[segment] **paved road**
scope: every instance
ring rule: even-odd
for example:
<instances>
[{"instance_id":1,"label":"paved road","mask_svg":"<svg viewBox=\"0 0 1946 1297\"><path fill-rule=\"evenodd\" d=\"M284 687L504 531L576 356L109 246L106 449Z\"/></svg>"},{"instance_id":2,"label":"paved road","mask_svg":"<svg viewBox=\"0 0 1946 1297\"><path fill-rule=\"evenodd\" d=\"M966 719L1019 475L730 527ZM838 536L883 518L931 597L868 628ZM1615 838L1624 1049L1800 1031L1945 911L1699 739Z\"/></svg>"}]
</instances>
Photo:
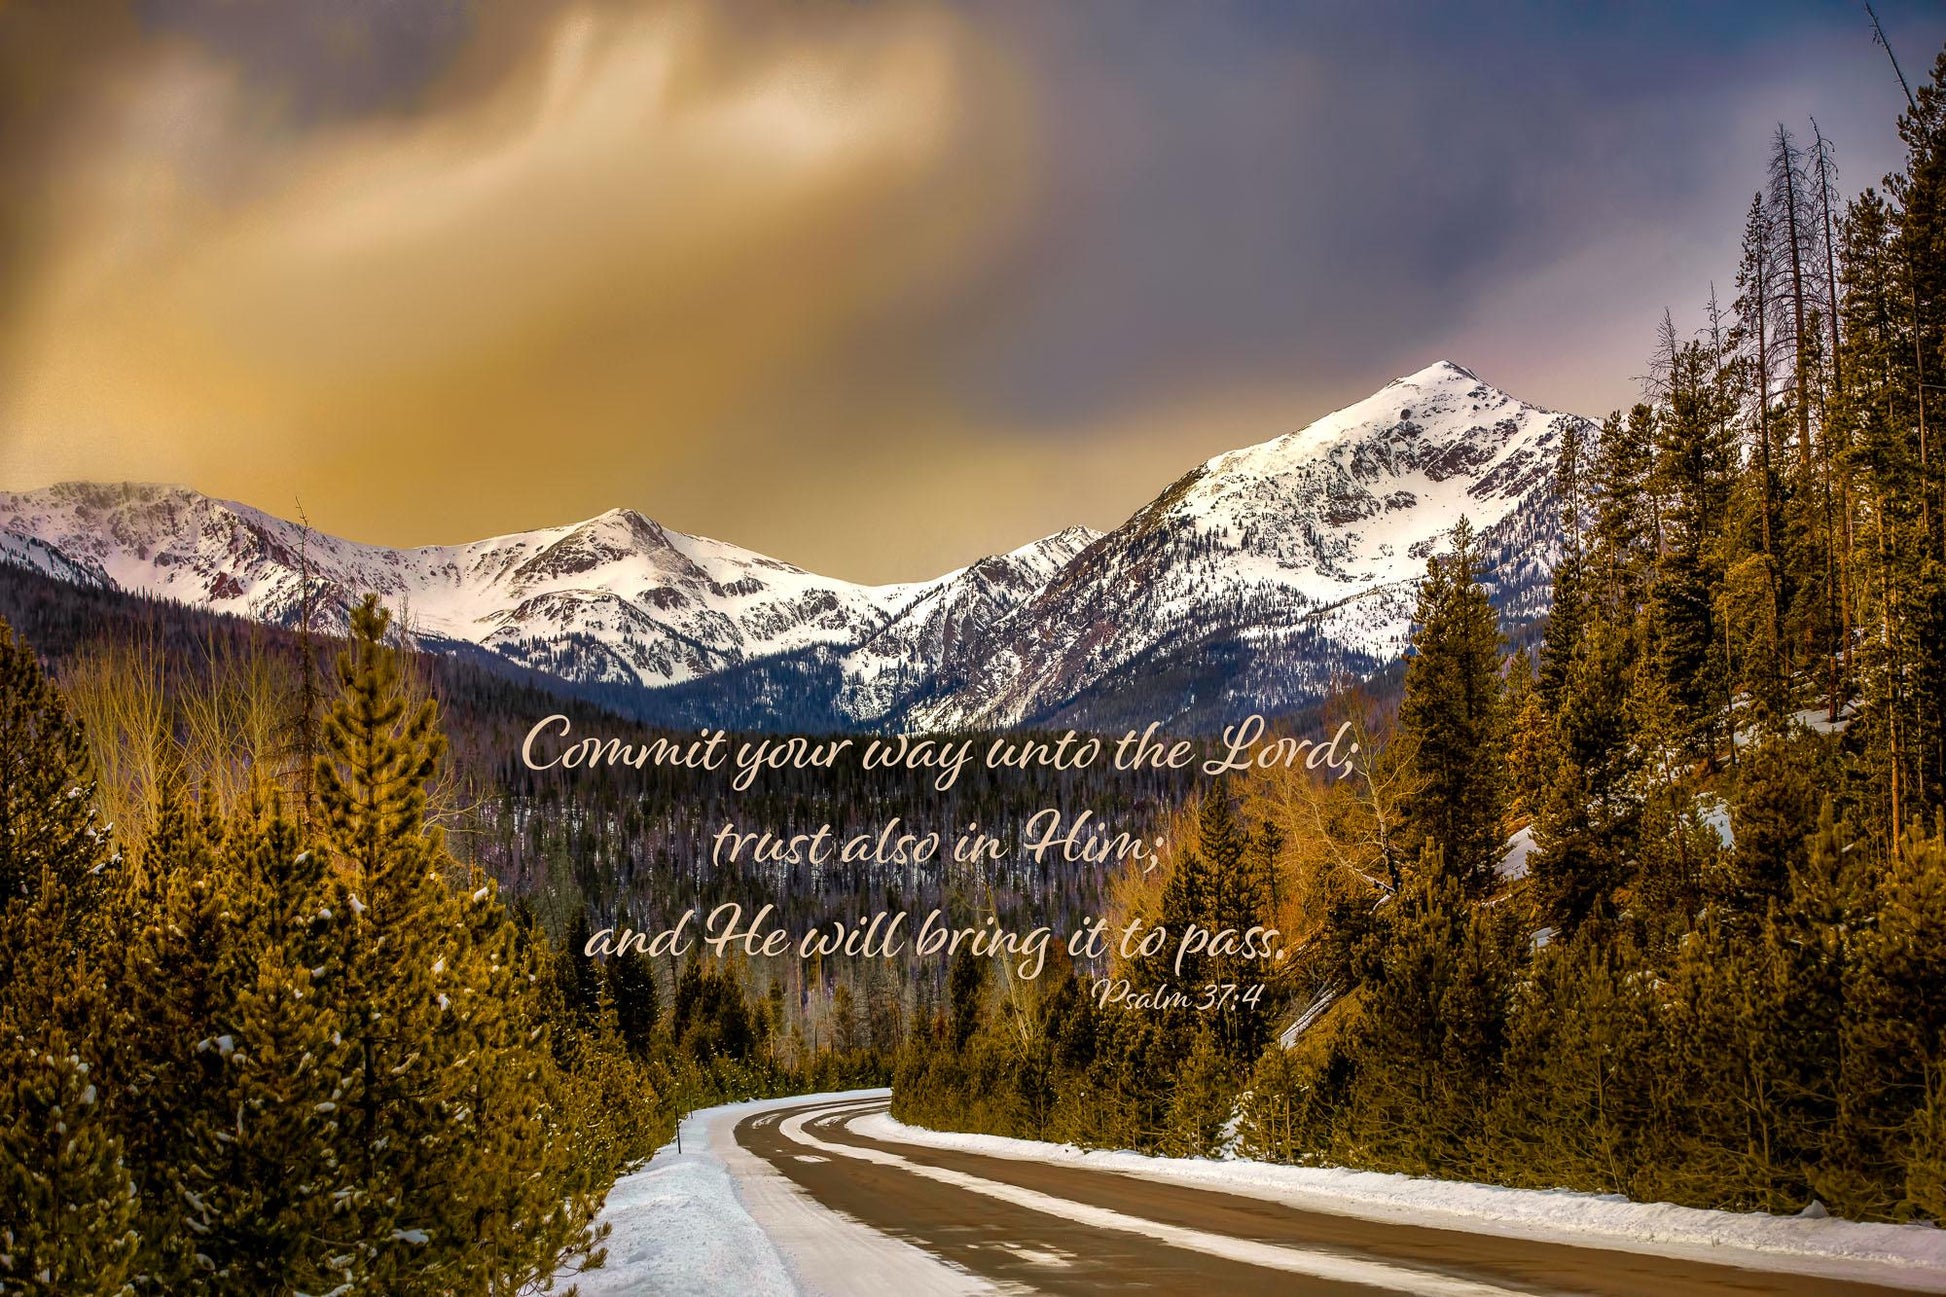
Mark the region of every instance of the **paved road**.
<instances>
[{"instance_id":1,"label":"paved road","mask_svg":"<svg viewBox=\"0 0 1946 1297\"><path fill-rule=\"evenodd\" d=\"M1540 1294L1596 1294L1602 1297L1700 1297L1704 1294L1776 1294L1785 1297L1887 1297L1900 1289L1625 1252L1366 1220L1301 1210L1236 1194L1165 1184L1092 1168L1047 1164L868 1139L848 1127L849 1121L886 1106L881 1101L812 1104L760 1113L737 1123L735 1141L826 1206L926 1251L1008 1292L1068 1295L1197 1293L1237 1297L1370 1297L1378 1291L1423 1297L1533 1297Z\"/></svg>"}]
</instances>

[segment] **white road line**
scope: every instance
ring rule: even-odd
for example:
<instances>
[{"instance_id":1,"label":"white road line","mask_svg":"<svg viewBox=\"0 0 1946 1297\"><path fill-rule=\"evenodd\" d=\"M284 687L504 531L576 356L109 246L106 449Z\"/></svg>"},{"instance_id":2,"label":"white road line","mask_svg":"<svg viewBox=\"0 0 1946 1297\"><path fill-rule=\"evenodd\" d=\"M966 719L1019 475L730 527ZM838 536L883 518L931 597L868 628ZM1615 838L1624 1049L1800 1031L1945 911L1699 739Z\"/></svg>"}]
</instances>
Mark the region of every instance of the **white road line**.
<instances>
[{"instance_id":1,"label":"white road line","mask_svg":"<svg viewBox=\"0 0 1946 1297\"><path fill-rule=\"evenodd\" d=\"M994 1297L1005 1290L929 1252L869 1226L812 1198L809 1193L737 1142L733 1128L747 1113L733 1111L717 1117L710 1125L708 1140L732 1176L744 1207L782 1255L805 1297ZM776 1118L766 1115L756 1120L766 1122Z\"/></svg>"},{"instance_id":2,"label":"white road line","mask_svg":"<svg viewBox=\"0 0 1946 1297\"><path fill-rule=\"evenodd\" d=\"M1422 1297L1535 1297L1531 1290L1517 1289L1330 1252L1231 1237L1143 1218L944 1168L914 1162L882 1149L830 1143L805 1131L806 1122L833 1117L857 1106L850 1104L796 1114L780 1123L780 1134L789 1141L833 1155L890 1167L1030 1210L1095 1228L1141 1236L1163 1244L1232 1261L1324 1280L1377 1288Z\"/></svg>"}]
</instances>

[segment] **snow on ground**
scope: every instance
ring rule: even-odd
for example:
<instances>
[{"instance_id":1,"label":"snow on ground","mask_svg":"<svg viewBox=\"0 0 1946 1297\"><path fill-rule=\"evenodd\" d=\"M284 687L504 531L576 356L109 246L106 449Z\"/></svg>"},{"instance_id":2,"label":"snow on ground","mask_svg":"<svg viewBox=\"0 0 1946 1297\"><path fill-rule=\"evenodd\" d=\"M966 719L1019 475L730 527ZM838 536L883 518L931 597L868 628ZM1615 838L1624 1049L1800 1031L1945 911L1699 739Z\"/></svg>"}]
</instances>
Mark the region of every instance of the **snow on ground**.
<instances>
[{"instance_id":1,"label":"snow on ground","mask_svg":"<svg viewBox=\"0 0 1946 1297\"><path fill-rule=\"evenodd\" d=\"M1509 837L1503 845L1502 855L1496 866L1496 876L1510 882L1527 877L1530 871L1531 859L1538 847L1530 824L1522 828ZM1733 849L1735 844L1730 808L1722 798L1711 794L1697 796L1695 804L1699 820L1713 830L1725 850Z\"/></svg>"},{"instance_id":2,"label":"snow on ground","mask_svg":"<svg viewBox=\"0 0 1946 1297\"><path fill-rule=\"evenodd\" d=\"M735 1142L734 1129L744 1118L764 1112L833 1101L885 1099L890 1091L878 1089L745 1102L696 1111L681 1122L681 1153L672 1141L641 1169L617 1180L599 1220L613 1226L603 1267L559 1280L576 1283L583 1297L988 1297L993 1287L903 1241L879 1233L853 1219L819 1205L789 1180Z\"/></svg>"},{"instance_id":3,"label":"snow on ground","mask_svg":"<svg viewBox=\"0 0 1946 1297\"><path fill-rule=\"evenodd\" d=\"M712 1127L726 1115L733 1120L766 1105L753 1103L699 1111L682 1121L683 1153L673 1143L664 1146L644 1168L620 1178L611 1190L599 1221L613 1226L603 1267L561 1279L577 1283L582 1297L655 1297L706 1293L747 1294L751 1297L798 1297L799 1289L778 1251L739 1200L732 1174L712 1142Z\"/></svg>"},{"instance_id":4,"label":"snow on ground","mask_svg":"<svg viewBox=\"0 0 1946 1297\"><path fill-rule=\"evenodd\" d=\"M1507 840L1502 857L1496 867L1496 873L1501 879L1514 880L1526 877L1529 871L1529 858L1536 848L1532 827L1528 826L1520 829Z\"/></svg>"},{"instance_id":5,"label":"snow on ground","mask_svg":"<svg viewBox=\"0 0 1946 1297\"><path fill-rule=\"evenodd\" d=\"M1298 1167L1245 1161L1163 1157L911 1127L882 1112L852 1122L853 1131L868 1138L1038 1162L1063 1162L1174 1184L1241 1194L1306 1210L1436 1228L1453 1229L1673 1256L1762 1270L1775 1270L1883 1283L1921 1291L1946 1292L1946 1231L1929 1225L1897 1225L1703 1210L1565 1190L1537 1191L1334 1168Z\"/></svg>"},{"instance_id":6,"label":"snow on ground","mask_svg":"<svg viewBox=\"0 0 1946 1297\"><path fill-rule=\"evenodd\" d=\"M1828 706L1817 705L1792 712L1787 721L1787 728L1798 728L1822 735L1844 733L1856 715L1856 702L1848 701L1841 707L1837 720L1830 719ZM1734 746L1740 750L1760 742L1763 733L1753 722L1739 722L1734 732ZM1738 695L1732 704L1732 715L1747 715L1750 701L1747 695Z\"/></svg>"},{"instance_id":7,"label":"snow on ground","mask_svg":"<svg viewBox=\"0 0 1946 1297\"><path fill-rule=\"evenodd\" d=\"M1793 723L1820 734L1842 733L1849 725L1855 710L1852 703L1848 702L1841 708L1837 720L1831 720L1828 707L1820 706L1803 709L1793 713L1790 719Z\"/></svg>"},{"instance_id":8,"label":"snow on ground","mask_svg":"<svg viewBox=\"0 0 1946 1297\"><path fill-rule=\"evenodd\" d=\"M1734 849L1735 843L1730 807L1720 796L1707 795L1696 798L1696 805L1700 820L1714 831L1722 847L1726 850Z\"/></svg>"}]
</instances>

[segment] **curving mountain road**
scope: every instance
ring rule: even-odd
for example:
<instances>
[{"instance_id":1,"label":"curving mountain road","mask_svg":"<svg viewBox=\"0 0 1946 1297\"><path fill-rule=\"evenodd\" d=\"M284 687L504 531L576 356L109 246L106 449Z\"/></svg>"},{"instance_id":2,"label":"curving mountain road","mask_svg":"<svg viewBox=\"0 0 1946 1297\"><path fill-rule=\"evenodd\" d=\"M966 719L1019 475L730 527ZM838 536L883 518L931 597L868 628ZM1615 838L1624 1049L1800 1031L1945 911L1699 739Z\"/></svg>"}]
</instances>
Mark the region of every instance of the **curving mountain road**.
<instances>
[{"instance_id":1,"label":"curving mountain road","mask_svg":"<svg viewBox=\"0 0 1946 1297\"><path fill-rule=\"evenodd\" d=\"M745 1117L733 1127L738 1156L760 1161L820 1206L937 1260L929 1272L900 1260L924 1260L897 1244L898 1252L861 1251L814 1287L914 1297L927 1290L1075 1295L1113 1293L1263 1295L1400 1293L1423 1297L1511 1297L1570 1293L1620 1297L1700 1297L1704 1294L1778 1294L1784 1297L1883 1297L1908 1288L1480 1233L1399 1224L1303 1210L1238 1194L1169 1184L1098 1169L1035 1162L870 1138L851 1128L857 1117L886 1109L884 1099L853 1099L780 1107ZM1920 1273L1912 1282L1937 1290L1940 1276Z\"/></svg>"}]
</instances>

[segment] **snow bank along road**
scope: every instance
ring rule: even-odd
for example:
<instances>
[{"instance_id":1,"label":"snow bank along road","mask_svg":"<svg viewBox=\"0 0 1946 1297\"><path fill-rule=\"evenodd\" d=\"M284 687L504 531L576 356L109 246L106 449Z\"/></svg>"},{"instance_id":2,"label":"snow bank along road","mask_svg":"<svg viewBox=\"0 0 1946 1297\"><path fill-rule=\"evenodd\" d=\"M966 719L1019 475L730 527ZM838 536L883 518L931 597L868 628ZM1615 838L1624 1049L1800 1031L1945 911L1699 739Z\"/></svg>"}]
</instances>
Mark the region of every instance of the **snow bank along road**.
<instances>
[{"instance_id":1,"label":"snow bank along road","mask_svg":"<svg viewBox=\"0 0 1946 1297\"><path fill-rule=\"evenodd\" d=\"M1926 1264L1931 1229L1907 1265L1843 1255L1641 1243L1605 1246L1554 1226L1537 1239L1436 1209L1411 1222L1355 1202L1329 1209L1293 1206L1291 1194L1265 1191L1248 1176L1197 1175L1231 1165L1127 1158L1104 1170L1096 1159L1051 1146L913 1131L885 1118L885 1098L853 1094L728 1109L711 1134L745 1206L776 1246L801 1290L824 1297L982 1293L1210 1293L1228 1297L1400 1293L1423 1297L1511 1297L1570 1293L1603 1295L1783 1294L1789 1297L1864 1297L1901 1291L1946 1291L1946 1269ZM1889 1229L1824 1221L1842 1231ZM1599 1210L1611 1204L1576 1195Z\"/></svg>"}]
</instances>

